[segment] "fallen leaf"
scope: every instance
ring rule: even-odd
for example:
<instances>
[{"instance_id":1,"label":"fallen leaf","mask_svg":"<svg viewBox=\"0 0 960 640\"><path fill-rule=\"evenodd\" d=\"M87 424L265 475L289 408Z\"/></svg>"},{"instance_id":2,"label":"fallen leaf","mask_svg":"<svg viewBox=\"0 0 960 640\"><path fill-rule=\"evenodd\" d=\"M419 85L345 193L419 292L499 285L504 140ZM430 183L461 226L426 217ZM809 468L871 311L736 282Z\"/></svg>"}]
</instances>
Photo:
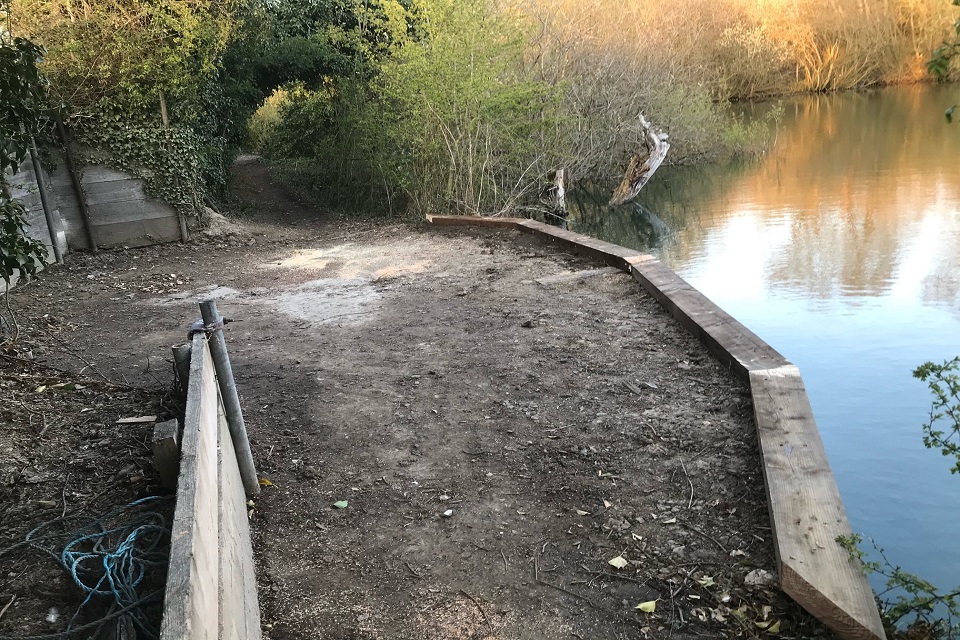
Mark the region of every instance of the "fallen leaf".
<instances>
[{"instance_id":1,"label":"fallen leaf","mask_svg":"<svg viewBox=\"0 0 960 640\"><path fill-rule=\"evenodd\" d=\"M780 620L775 620L771 622L769 621L755 621L755 626L765 632L774 635L780 632Z\"/></svg>"},{"instance_id":2,"label":"fallen leaf","mask_svg":"<svg viewBox=\"0 0 960 640\"><path fill-rule=\"evenodd\" d=\"M44 508L55 508L58 504L54 501L48 500L38 500L38 505Z\"/></svg>"},{"instance_id":3,"label":"fallen leaf","mask_svg":"<svg viewBox=\"0 0 960 640\"><path fill-rule=\"evenodd\" d=\"M608 564L616 568L621 569L627 566L630 563L621 555L608 561Z\"/></svg>"},{"instance_id":4,"label":"fallen leaf","mask_svg":"<svg viewBox=\"0 0 960 640\"><path fill-rule=\"evenodd\" d=\"M663 524L675 524L677 521L678 520L674 517L664 521Z\"/></svg>"},{"instance_id":5,"label":"fallen leaf","mask_svg":"<svg viewBox=\"0 0 960 640\"><path fill-rule=\"evenodd\" d=\"M703 587L708 587L713 586L716 584L714 580L711 576L704 576L697 581Z\"/></svg>"},{"instance_id":6,"label":"fallen leaf","mask_svg":"<svg viewBox=\"0 0 960 640\"><path fill-rule=\"evenodd\" d=\"M259 479L259 485L262 486L268 487L270 486L274 486L274 483L267 478L263 478Z\"/></svg>"},{"instance_id":7,"label":"fallen leaf","mask_svg":"<svg viewBox=\"0 0 960 640\"><path fill-rule=\"evenodd\" d=\"M613 504L606 500L603 500L603 503L604 507L609 509L612 505Z\"/></svg>"},{"instance_id":8,"label":"fallen leaf","mask_svg":"<svg viewBox=\"0 0 960 640\"><path fill-rule=\"evenodd\" d=\"M46 385L41 385L36 388L35 392L39 393L44 391L47 387Z\"/></svg>"},{"instance_id":9,"label":"fallen leaf","mask_svg":"<svg viewBox=\"0 0 960 640\"><path fill-rule=\"evenodd\" d=\"M453 515L453 511L452 509L448 509L442 513L442 516L448 518L452 516Z\"/></svg>"},{"instance_id":10,"label":"fallen leaf","mask_svg":"<svg viewBox=\"0 0 960 640\"><path fill-rule=\"evenodd\" d=\"M344 509L348 507L348 501L344 500L342 500L334 503L332 506L337 509Z\"/></svg>"},{"instance_id":11,"label":"fallen leaf","mask_svg":"<svg viewBox=\"0 0 960 640\"><path fill-rule=\"evenodd\" d=\"M651 601L646 601L639 604L634 609L638 609L643 612L648 613L654 613L656 608L656 600Z\"/></svg>"},{"instance_id":12,"label":"fallen leaf","mask_svg":"<svg viewBox=\"0 0 960 640\"><path fill-rule=\"evenodd\" d=\"M590 515L589 512L577 509L576 512L577 515L584 516Z\"/></svg>"}]
</instances>

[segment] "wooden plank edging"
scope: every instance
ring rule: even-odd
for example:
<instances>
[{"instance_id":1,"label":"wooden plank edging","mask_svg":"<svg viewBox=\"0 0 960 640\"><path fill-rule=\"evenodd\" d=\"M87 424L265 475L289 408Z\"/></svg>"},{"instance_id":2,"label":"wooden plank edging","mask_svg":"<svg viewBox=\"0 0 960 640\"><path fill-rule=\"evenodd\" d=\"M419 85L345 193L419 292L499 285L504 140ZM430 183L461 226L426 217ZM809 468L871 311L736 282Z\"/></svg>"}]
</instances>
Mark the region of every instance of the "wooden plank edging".
<instances>
[{"instance_id":1,"label":"wooden plank edging","mask_svg":"<svg viewBox=\"0 0 960 640\"><path fill-rule=\"evenodd\" d=\"M759 438L782 590L845 639L882 639L886 637L871 588L861 567L837 541L838 536L849 536L851 531L799 370L790 365L767 370L750 371L750 385Z\"/></svg>"},{"instance_id":2,"label":"wooden plank edging","mask_svg":"<svg viewBox=\"0 0 960 640\"><path fill-rule=\"evenodd\" d=\"M160 640L261 640L260 616L245 494L221 399L213 360L204 333L193 335L176 504L171 539L171 548Z\"/></svg>"},{"instance_id":3,"label":"wooden plank edging","mask_svg":"<svg viewBox=\"0 0 960 640\"><path fill-rule=\"evenodd\" d=\"M713 354L750 387L753 400L780 582L784 592L845 640L882 640L886 637L871 587L861 568L837 542L837 537L851 532L842 501L826 455L799 370L782 355L655 258L624 247L531 220L461 216L427 216L431 224L509 228L537 234L576 251L590 255L627 272L683 326L701 340Z\"/></svg>"},{"instance_id":4,"label":"wooden plank edging","mask_svg":"<svg viewBox=\"0 0 960 640\"><path fill-rule=\"evenodd\" d=\"M212 363L203 334L199 333L192 338L192 351L175 513L172 527L170 556L160 640L217 640L219 633L219 600L218 575L219 569L217 447L217 389Z\"/></svg>"}]
</instances>

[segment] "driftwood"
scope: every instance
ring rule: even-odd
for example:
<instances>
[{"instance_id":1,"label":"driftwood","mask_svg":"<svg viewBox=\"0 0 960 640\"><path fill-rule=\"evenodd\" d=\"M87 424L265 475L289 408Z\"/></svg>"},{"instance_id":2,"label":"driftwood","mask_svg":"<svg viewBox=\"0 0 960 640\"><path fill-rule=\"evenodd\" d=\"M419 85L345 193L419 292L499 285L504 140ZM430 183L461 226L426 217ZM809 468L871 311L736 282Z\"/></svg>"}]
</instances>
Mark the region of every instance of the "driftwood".
<instances>
[{"instance_id":1,"label":"driftwood","mask_svg":"<svg viewBox=\"0 0 960 640\"><path fill-rule=\"evenodd\" d=\"M668 135L659 130L652 130L650 123L640 114L640 123L644 131L643 151L632 156L621 184L614 192L608 206L616 206L624 204L635 198L664 160L670 147L667 141Z\"/></svg>"}]
</instances>

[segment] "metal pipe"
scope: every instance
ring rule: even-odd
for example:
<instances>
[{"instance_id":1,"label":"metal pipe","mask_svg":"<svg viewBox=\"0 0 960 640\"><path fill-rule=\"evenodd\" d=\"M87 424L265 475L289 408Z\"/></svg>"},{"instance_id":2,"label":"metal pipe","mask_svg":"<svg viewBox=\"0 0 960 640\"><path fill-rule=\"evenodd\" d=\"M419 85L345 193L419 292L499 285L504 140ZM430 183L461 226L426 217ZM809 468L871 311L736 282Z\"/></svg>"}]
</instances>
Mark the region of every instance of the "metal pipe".
<instances>
[{"instance_id":1,"label":"metal pipe","mask_svg":"<svg viewBox=\"0 0 960 640\"><path fill-rule=\"evenodd\" d=\"M216 373L231 437L236 451L238 466L245 491L248 496L258 495L260 491L259 483L232 370L222 329L222 319L218 311L215 300L210 299L199 303L203 321L206 326L212 328L208 342Z\"/></svg>"},{"instance_id":2,"label":"metal pipe","mask_svg":"<svg viewBox=\"0 0 960 640\"><path fill-rule=\"evenodd\" d=\"M67 169L69 173L88 240L92 252L97 253L98 249L91 221L89 212L80 180L73 159L72 151L66 129L61 119L57 117L56 122L57 130L64 144L65 158Z\"/></svg>"},{"instance_id":3,"label":"metal pipe","mask_svg":"<svg viewBox=\"0 0 960 640\"><path fill-rule=\"evenodd\" d=\"M35 141L31 138L31 145L29 150L43 210L56 262L59 264L63 264L63 256L59 244L54 222L53 212L50 206L47 188L42 175L42 169L37 153Z\"/></svg>"}]
</instances>

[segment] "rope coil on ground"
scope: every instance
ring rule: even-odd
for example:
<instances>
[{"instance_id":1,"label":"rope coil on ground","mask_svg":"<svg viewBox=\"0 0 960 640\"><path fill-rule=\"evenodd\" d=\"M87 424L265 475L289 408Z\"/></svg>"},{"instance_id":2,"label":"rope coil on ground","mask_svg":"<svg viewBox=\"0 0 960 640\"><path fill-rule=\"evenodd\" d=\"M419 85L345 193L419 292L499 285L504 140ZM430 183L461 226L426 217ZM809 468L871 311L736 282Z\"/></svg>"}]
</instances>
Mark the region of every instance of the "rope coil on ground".
<instances>
[{"instance_id":1,"label":"rope coil on ground","mask_svg":"<svg viewBox=\"0 0 960 640\"><path fill-rule=\"evenodd\" d=\"M51 557L70 575L72 580L86 595L64 631L32 636L0 636L0 640L55 640L72 637L81 632L94 630L98 633L114 620L119 627L133 627L141 638L157 639L160 632L150 622L143 609L145 605L163 600L163 588L141 595L140 590L148 576L160 574L168 562L170 527L165 517L156 510L171 501L173 497L147 497L121 507L103 516L91 519L71 533L64 533L67 524L79 520L80 516L69 516L53 519L31 530L22 541L0 550L0 558L18 549L29 547ZM94 600L109 608L106 614L93 622L75 626L82 613ZM49 547L56 540L65 540L59 553Z\"/></svg>"}]
</instances>

